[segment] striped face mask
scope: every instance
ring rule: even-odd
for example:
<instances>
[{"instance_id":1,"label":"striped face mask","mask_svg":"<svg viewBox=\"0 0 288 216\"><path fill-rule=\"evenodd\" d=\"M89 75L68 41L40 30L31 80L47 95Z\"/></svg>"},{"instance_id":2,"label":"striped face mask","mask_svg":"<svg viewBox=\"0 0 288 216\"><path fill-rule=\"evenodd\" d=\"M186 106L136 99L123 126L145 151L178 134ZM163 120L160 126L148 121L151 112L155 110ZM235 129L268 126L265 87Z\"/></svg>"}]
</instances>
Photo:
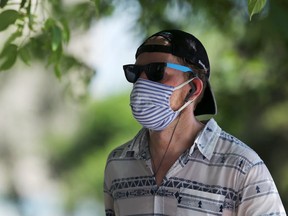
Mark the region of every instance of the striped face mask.
<instances>
[{"instance_id":1,"label":"striped face mask","mask_svg":"<svg viewBox=\"0 0 288 216\"><path fill-rule=\"evenodd\" d=\"M187 101L181 108L176 111L172 110L170 106L170 98L173 92L174 91L181 88L193 80L193 78L187 81L176 87L171 86L148 80L139 78L134 85L130 97L130 104L134 118L144 127L152 130L159 131L165 129L179 114L186 107L193 102L193 100Z\"/></svg>"}]
</instances>

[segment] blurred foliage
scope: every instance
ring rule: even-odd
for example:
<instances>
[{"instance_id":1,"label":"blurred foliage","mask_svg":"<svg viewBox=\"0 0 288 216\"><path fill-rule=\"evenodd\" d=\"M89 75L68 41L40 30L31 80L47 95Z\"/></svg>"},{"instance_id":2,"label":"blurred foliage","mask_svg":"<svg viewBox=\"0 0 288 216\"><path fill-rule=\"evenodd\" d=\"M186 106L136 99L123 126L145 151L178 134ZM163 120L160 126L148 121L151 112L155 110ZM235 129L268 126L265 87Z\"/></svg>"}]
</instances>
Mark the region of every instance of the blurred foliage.
<instances>
[{"instance_id":1,"label":"blurred foliage","mask_svg":"<svg viewBox=\"0 0 288 216\"><path fill-rule=\"evenodd\" d=\"M169 28L176 28L183 29L198 36L207 48L211 63L212 76L211 81L217 100L219 112L215 117L223 129L233 134L255 149L267 165L273 176L285 206L288 210L288 160L286 156L288 149L288 123L286 113L288 109L288 78L287 74L288 60L288 2L284 0L272 1L260 1L261 5L256 5L257 1L249 1L252 5L248 6L247 1L220 0L216 1L186 0L169 1L165 0L109 1L100 0L88 1L82 1L68 6L59 0L45 1L49 2L51 7L48 11L50 19L45 19L44 28L28 40L20 41L17 45L18 52L31 53L31 59L48 59L55 69L57 77L76 63L81 68L83 64L67 54L67 60L64 46L69 41L70 33L68 29L81 29L85 31L94 21L111 14L115 8L122 7L125 14L125 8L136 7L137 13L137 26L132 26L131 30L137 31L142 38L156 31ZM134 136L140 127L132 118L129 106L128 92L125 96L117 96L101 102L95 102L90 105L81 120L79 132L72 137L65 137L49 141L51 164L55 176L62 180L71 208L76 200L86 196L101 199L102 193L103 172L106 158L111 149L126 142ZM33 33L28 24L35 21L33 17L24 18L20 12L28 9L29 1L20 1L24 5L17 13L13 12L13 16L9 23L20 23L7 40L14 41L23 35L21 20ZM15 43L8 43L6 52L14 62L15 54ZM2 66L8 67L13 63L5 61L5 54L1 54L4 59ZM26 55L18 53L24 62L28 62ZM0 29L6 29L5 25L0 25ZM255 14L263 8L261 13Z\"/></svg>"},{"instance_id":2,"label":"blurred foliage","mask_svg":"<svg viewBox=\"0 0 288 216\"><path fill-rule=\"evenodd\" d=\"M52 65L56 76L60 79L63 72L70 69L63 66L62 62L66 54L62 47L70 41L70 29L85 29L89 28L92 22L108 15L112 13L116 4L112 4L112 0L95 0L85 1L74 4L68 4L60 0L49 0L45 1L35 0L25 0L17 1L1 0L0 3L0 21L0 32L7 30L8 27L14 27L11 34L6 40L0 56L2 59L0 66L0 71L10 69L15 63L18 57L28 65L30 61L29 51L33 51L34 56L41 56L48 65ZM139 3L143 9L148 5L153 4L153 13L148 10L143 10L139 20L143 25L151 24L148 19L163 15L163 5L167 4L167 1L151 1L149 2L140 0ZM260 12L266 4L266 0L248 0L248 11L251 19L253 15ZM164 27L173 25L173 20L169 19L156 19L160 23L154 23L155 27L159 24ZM181 11L189 12L185 6L190 6L189 2L180 3L177 1L173 3L180 6ZM79 63L76 58L70 63L85 67L88 70L87 66L83 63ZM219 7L219 2L213 6ZM33 49L36 46L42 49Z\"/></svg>"},{"instance_id":3,"label":"blurred foliage","mask_svg":"<svg viewBox=\"0 0 288 216\"><path fill-rule=\"evenodd\" d=\"M93 198L97 197L102 199L103 175L107 156L111 150L120 144L127 142L128 137L132 138L140 128L132 116L129 106L129 94L122 96L116 96L100 102L95 102L87 106L87 110L83 112L82 120L78 132L72 137L64 138L60 138L48 141L50 150L52 155L50 160L51 164L54 168L54 176L63 180L63 185L67 193L68 204L72 208L77 200L88 196Z\"/></svg>"},{"instance_id":4,"label":"blurred foliage","mask_svg":"<svg viewBox=\"0 0 288 216\"><path fill-rule=\"evenodd\" d=\"M112 14L114 8L109 0L104 1L100 0L88 1L82 1L73 4L60 0L47 0L45 1L37 0L6 1L0 1L0 32L8 33L10 36L5 39L0 56L0 71L7 70L13 66L18 58L22 60L25 64L30 64L32 60L37 59L43 61L43 63L52 68L57 78L61 79L62 75L65 74L75 67L86 71L86 78L89 82L95 72L90 66L66 52L66 47L70 40L71 29L81 31L86 31L94 21Z\"/></svg>"}]
</instances>

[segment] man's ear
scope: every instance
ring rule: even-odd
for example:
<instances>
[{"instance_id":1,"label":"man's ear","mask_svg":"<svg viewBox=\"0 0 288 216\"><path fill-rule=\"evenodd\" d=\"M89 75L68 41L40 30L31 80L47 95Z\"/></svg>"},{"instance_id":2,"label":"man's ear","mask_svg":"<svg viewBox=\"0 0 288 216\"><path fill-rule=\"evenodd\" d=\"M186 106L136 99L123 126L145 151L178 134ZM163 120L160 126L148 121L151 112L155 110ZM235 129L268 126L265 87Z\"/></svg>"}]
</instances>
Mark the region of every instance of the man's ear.
<instances>
[{"instance_id":1,"label":"man's ear","mask_svg":"<svg viewBox=\"0 0 288 216\"><path fill-rule=\"evenodd\" d=\"M198 78L194 78L190 83L191 88L188 93L186 97L185 96L185 101L187 101L193 98L195 101L199 96L199 94L200 96L203 90L203 84L202 80Z\"/></svg>"}]
</instances>

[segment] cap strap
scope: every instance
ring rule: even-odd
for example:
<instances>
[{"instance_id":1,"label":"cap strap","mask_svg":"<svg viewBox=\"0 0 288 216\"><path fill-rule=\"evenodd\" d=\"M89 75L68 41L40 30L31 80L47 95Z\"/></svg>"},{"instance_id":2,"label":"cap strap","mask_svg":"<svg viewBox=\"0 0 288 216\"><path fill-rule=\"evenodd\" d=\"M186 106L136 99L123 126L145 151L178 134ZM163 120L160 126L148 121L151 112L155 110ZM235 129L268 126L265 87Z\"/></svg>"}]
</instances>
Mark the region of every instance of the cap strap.
<instances>
[{"instance_id":1,"label":"cap strap","mask_svg":"<svg viewBox=\"0 0 288 216\"><path fill-rule=\"evenodd\" d=\"M155 45L144 45L139 47L136 54L136 59L141 53L146 52L157 52L172 53L172 48L171 46Z\"/></svg>"}]
</instances>

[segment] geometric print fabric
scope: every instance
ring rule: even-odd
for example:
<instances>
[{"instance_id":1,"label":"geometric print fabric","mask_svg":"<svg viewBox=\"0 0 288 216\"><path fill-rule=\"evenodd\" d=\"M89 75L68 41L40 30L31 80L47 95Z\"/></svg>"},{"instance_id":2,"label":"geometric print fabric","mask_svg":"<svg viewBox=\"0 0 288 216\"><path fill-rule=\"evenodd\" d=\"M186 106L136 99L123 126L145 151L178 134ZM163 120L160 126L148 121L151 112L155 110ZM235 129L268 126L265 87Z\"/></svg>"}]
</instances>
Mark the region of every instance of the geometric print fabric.
<instances>
[{"instance_id":1,"label":"geometric print fabric","mask_svg":"<svg viewBox=\"0 0 288 216\"><path fill-rule=\"evenodd\" d=\"M244 143L221 129L217 124L214 119L210 119L203 130L198 135L192 147L183 153L167 173L161 185L157 187L152 168L147 139L147 132L144 128L136 135L134 139L112 151L108 158L105 171L104 191L106 215L193 215L197 216L208 215L286 215L284 208L273 180L266 166L256 153Z\"/></svg>"}]
</instances>

